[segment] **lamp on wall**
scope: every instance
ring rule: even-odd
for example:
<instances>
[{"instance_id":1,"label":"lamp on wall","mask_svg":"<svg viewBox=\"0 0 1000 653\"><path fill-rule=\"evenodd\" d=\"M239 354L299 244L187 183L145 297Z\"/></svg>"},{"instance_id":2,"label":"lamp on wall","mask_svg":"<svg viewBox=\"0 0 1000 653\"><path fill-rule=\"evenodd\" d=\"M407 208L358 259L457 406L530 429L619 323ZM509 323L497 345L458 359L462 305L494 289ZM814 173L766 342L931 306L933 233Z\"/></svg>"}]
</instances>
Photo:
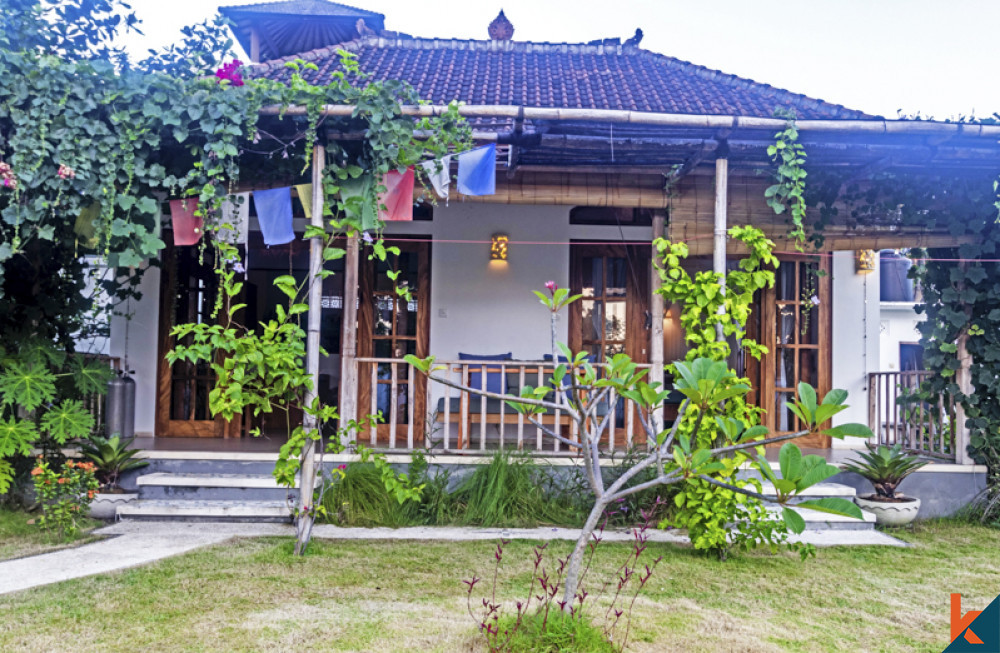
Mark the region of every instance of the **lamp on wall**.
<instances>
[{"instance_id":1,"label":"lamp on wall","mask_svg":"<svg viewBox=\"0 0 1000 653\"><path fill-rule=\"evenodd\" d=\"M868 249L864 250L858 250L856 256L856 270L857 274L869 274L875 270L878 260L878 254L875 250Z\"/></svg>"},{"instance_id":2,"label":"lamp on wall","mask_svg":"<svg viewBox=\"0 0 1000 653\"><path fill-rule=\"evenodd\" d=\"M498 234L500 233L492 235L491 240L490 261L507 261L508 255L509 236L505 234Z\"/></svg>"}]
</instances>

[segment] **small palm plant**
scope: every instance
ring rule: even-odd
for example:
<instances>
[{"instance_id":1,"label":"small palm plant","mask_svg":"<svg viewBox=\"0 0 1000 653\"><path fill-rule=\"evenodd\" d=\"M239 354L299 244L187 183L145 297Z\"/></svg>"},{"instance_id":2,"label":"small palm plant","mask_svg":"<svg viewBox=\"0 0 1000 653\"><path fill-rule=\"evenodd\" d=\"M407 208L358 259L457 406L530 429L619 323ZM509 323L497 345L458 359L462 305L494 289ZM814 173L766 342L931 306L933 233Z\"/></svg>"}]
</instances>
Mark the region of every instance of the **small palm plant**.
<instances>
[{"instance_id":1,"label":"small palm plant","mask_svg":"<svg viewBox=\"0 0 1000 653\"><path fill-rule=\"evenodd\" d=\"M120 491L119 481L124 472L144 467L150 463L135 456L141 451L130 447L134 438L123 440L116 435L110 438L95 436L88 442L84 442L81 446L81 453L96 465L96 475L103 489L111 492Z\"/></svg>"},{"instance_id":2,"label":"small palm plant","mask_svg":"<svg viewBox=\"0 0 1000 653\"><path fill-rule=\"evenodd\" d=\"M916 457L903 451L901 443L890 447L881 444L875 450L869 445L870 452L858 452L862 461L854 461L844 464L844 469L858 474L871 482L875 489L876 493L873 500L896 500L896 488L909 475L927 464Z\"/></svg>"}]
</instances>

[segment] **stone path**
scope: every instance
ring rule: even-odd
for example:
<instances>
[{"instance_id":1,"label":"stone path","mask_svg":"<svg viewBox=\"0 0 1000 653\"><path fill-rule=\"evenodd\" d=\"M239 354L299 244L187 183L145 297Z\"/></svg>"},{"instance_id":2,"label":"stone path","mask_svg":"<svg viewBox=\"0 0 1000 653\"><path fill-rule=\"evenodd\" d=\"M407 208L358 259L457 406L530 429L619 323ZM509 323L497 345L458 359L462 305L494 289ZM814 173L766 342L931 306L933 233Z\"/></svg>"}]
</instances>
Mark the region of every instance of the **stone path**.
<instances>
[{"instance_id":1,"label":"stone path","mask_svg":"<svg viewBox=\"0 0 1000 653\"><path fill-rule=\"evenodd\" d=\"M294 528L289 524L246 523L125 521L96 530L96 534L109 536L103 540L78 547L30 557L0 562L0 595L72 579L130 568L226 541L234 537L294 536ZM561 528L512 529L456 527L354 528L317 525L312 536L318 539L368 540L421 540L468 541L504 539L555 540L576 540L578 530ZM807 531L796 539L820 546L853 546L862 545L907 546L904 542L879 531L830 530L826 531ZM650 541L683 544L688 539L677 531L649 531ZM609 531L604 534L604 541L632 541L631 532Z\"/></svg>"}]
</instances>

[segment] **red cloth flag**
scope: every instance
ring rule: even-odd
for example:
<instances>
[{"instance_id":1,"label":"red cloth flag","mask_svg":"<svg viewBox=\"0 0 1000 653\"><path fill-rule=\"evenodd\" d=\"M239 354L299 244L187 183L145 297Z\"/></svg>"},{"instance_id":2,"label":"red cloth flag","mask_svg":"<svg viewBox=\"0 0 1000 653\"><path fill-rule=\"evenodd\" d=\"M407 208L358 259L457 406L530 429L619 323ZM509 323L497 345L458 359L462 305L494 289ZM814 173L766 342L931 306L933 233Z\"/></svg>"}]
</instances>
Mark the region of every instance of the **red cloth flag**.
<instances>
[{"instance_id":1,"label":"red cloth flag","mask_svg":"<svg viewBox=\"0 0 1000 653\"><path fill-rule=\"evenodd\" d=\"M174 244L178 246L196 245L201 239L203 232L203 218L193 215L198 208L198 201L194 198L170 200L170 205Z\"/></svg>"},{"instance_id":2,"label":"red cloth flag","mask_svg":"<svg viewBox=\"0 0 1000 653\"><path fill-rule=\"evenodd\" d=\"M379 205L385 205L386 209L379 211L379 218L384 221L412 221L413 217L414 189L415 178L414 169L411 165L403 174L395 170L388 172L383 178L382 183L387 189L385 193L379 197Z\"/></svg>"}]
</instances>

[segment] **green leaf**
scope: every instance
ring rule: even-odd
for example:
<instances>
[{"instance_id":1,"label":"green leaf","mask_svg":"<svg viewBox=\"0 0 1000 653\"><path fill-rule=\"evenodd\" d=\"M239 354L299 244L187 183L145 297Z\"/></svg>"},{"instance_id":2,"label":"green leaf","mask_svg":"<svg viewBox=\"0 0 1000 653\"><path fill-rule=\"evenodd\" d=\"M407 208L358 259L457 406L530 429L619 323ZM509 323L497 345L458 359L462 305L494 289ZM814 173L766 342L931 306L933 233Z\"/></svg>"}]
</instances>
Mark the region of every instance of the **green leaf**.
<instances>
[{"instance_id":1,"label":"green leaf","mask_svg":"<svg viewBox=\"0 0 1000 653\"><path fill-rule=\"evenodd\" d=\"M55 407L48 410L42 418L40 424L41 430L46 433L61 445L70 440L88 438L94 428L94 418L84 407L80 400L65 400Z\"/></svg>"},{"instance_id":2,"label":"green leaf","mask_svg":"<svg viewBox=\"0 0 1000 653\"><path fill-rule=\"evenodd\" d=\"M779 464L782 477L793 482L800 476L800 464L802 457L801 451L797 445L789 442L782 446L779 453Z\"/></svg>"},{"instance_id":3,"label":"green leaf","mask_svg":"<svg viewBox=\"0 0 1000 653\"><path fill-rule=\"evenodd\" d=\"M793 509L785 506L782 510L782 514L783 520L790 531L796 534L801 534L805 529L805 522L802 516Z\"/></svg>"},{"instance_id":4,"label":"green leaf","mask_svg":"<svg viewBox=\"0 0 1000 653\"><path fill-rule=\"evenodd\" d=\"M114 372L108 364L99 361L87 360L78 356L73 356L70 361L74 385L80 394L104 394L107 389L107 383L113 377Z\"/></svg>"},{"instance_id":5,"label":"green leaf","mask_svg":"<svg viewBox=\"0 0 1000 653\"><path fill-rule=\"evenodd\" d=\"M46 402L52 401L55 395L55 377L47 368L37 364L24 364L17 361L8 366L0 376L0 396L5 404L12 405L17 405L28 411L32 411L39 406Z\"/></svg>"},{"instance_id":6,"label":"green leaf","mask_svg":"<svg viewBox=\"0 0 1000 653\"><path fill-rule=\"evenodd\" d=\"M847 423L824 431L825 434L835 438L852 437L872 438L873 434L870 428L866 425L858 423Z\"/></svg>"},{"instance_id":7,"label":"green leaf","mask_svg":"<svg viewBox=\"0 0 1000 653\"><path fill-rule=\"evenodd\" d=\"M22 420L11 417L0 421L0 457L8 457L18 454L25 456L31 455L34 442L38 439L35 425L28 420Z\"/></svg>"}]
</instances>

